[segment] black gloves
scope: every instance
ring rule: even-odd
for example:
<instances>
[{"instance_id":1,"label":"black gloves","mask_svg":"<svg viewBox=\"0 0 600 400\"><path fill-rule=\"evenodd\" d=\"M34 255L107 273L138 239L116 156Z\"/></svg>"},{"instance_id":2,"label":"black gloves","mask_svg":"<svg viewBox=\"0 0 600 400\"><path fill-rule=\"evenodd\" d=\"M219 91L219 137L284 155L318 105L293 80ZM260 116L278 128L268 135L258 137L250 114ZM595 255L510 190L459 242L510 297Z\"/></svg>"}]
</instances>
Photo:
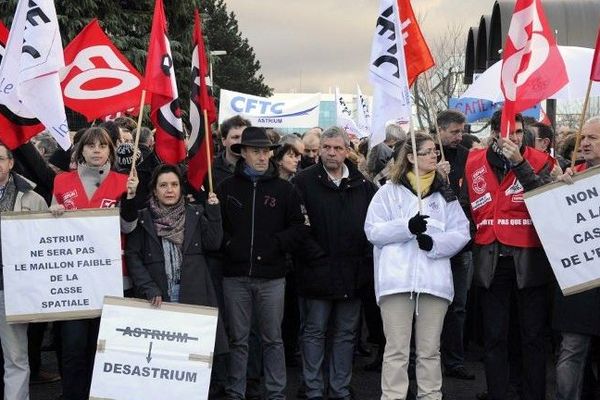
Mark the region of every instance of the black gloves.
<instances>
[{"instance_id":1,"label":"black gloves","mask_svg":"<svg viewBox=\"0 0 600 400\"><path fill-rule=\"evenodd\" d=\"M425 251L430 251L433 247L433 241L432 237L426 234L417 234L416 238L418 243L419 248Z\"/></svg>"},{"instance_id":2,"label":"black gloves","mask_svg":"<svg viewBox=\"0 0 600 400\"><path fill-rule=\"evenodd\" d=\"M421 215L419 211L416 215L409 219L408 224L409 231L413 234L417 235L426 232L427 222L428 215Z\"/></svg>"}]
</instances>

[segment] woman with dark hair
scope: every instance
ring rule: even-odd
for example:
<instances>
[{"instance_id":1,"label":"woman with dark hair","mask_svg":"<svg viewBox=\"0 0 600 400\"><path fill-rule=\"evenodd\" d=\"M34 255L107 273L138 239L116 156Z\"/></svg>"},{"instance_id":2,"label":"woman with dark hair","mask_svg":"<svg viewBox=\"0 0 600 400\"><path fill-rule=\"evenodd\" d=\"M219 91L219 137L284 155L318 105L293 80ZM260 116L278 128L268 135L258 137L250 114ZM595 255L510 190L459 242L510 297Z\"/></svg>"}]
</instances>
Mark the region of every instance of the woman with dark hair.
<instances>
[{"instance_id":1,"label":"woman with dark hair","mask_svg":"<svg viewBox=\"0 0 600 400\"><path fill-rule=\"evenodd\" d=\"M279 177L285 180L291 180L296 173L297 172L302 153L291 143L285 143L276 149L274 154L273 159L278 169Z\"/></svg>"},{"instance_id":2,"label":"woman with dark hair","mask_svg":"<svg viewBox=\"0 0 600 400\"><path fill-rule=\"evenodd\" d=\"M128 238L125 252L129 272L133 281L134 290L137 297L148 300L153 306L159 307L163 301L188 304L218 307L217 297L205 256L207 251L215 251L220 248L223 235L220 207L216 194L209 193L205 208L198 205L186 204L182 189L183 180L181 171L177 166L164 164L154 169L150 184L151 195L147 207L139 212L135 228ZM219 355L227 351L227 337L219 323L214 354Z\"/></svg>"},{"instance_id":3,"label":"woman with dark hair","mask_svg":"<svg viewBox=\"0 0 600 400\"><path fill-rule=\"evenodd\" d=\"M112 171L115 154L114 146L108 134L103 128L91 127L83 133L73 153L73 159L77 164L76 170L59 174L55 178L51 211L57 216L68 210L115 207L117 203L121 205L121 232L126 233L130 230L128 221L134 221L136 213L134 200L138 183L136 174L129 176ZM100 318L66 321L60 323L63 399L68 400L88 399Z\"/></svg>"},{"instance_id":4,"label":"woman with dark hair","mask_svg":"<svg viewBox=\"0 0 600 400\"><path fill-rule=\"evenodd\" d=\"M450 258L460 251L469 239L469 223L445 178L435 170L439 153L431 136L423 133L416 133L416 160L414 155L411 140L407 140L391 170L390 178L374 196L368 210L365 225L365 232L374 249L374 282L376 298L380 307L386 339L382 369L382 399L388 400L405 398L408 388L408 367L413 321L415 318L416 372L419 398L441 399L442 378L440 356L440 337L447 308L453 298L453 285ZM422 192L417 196L417 189Z\"/></svg>"}]
</instances>

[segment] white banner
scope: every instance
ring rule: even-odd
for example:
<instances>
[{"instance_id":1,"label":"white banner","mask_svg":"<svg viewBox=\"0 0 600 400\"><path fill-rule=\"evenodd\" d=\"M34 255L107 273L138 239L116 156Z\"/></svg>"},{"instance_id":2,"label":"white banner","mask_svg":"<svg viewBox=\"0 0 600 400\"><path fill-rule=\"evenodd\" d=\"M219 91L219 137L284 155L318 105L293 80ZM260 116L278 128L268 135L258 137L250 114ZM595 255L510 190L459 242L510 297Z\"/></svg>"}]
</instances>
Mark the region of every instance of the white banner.
<instances>
[{"instance_id":1,"label":"white banner","mask_svg":"<svg viewBox=\"0 0 600 400\"><path fill-rule=\"evenodd\" d=\"M165 303L159 308L152 307L148 301L107 297L105 301L100 327L90 394L91 399L135 400L194 399L207 399L211 373L217 322L217 310L213 308Z\"/></svg>"},{"instance_id":2,"label":"white banner","mask_svg":"<svg viewBox=\"0 0 600 400\"><path fill-rule=\"evenodd\" d=\"M236 115L240 115L244 118L250 120L253 126L277 128L310 128L319 126L320 93L307 95L293 94L277 94L269 98L262 97L221 89L220 94L219 125L225 120Z\"/></svg>"},{"instance_id":3,"label":"white banner","mask_svg":"<svg viewBox=\"0 0 600 400\"><path fill-rule=\"evenodd\" d=\"M2 237L14 240L2 240L2 261L7 321L17 322L49 321L97 317L101 314L104 295L123 296L119 209L99 209L69 212L60 217L54 217L49 213L3 213L0 220Z\"/></svg>"},{"instance_id":4,"label":"white banner","mask_svg":"<svg viewBox=\"0 0 600 400\"><path fill-rule=\"evenodd\" d=\"M346 102L343 98L339 91L339 89L336 85L335 90L336 112L336 125L343 128L348 134L352 134L360 138L364 137L361 132L356 123L352 118L352 114Z\"/></svg>"},{"instance_id":5,"label":"white banner","mask_svg":"<svg viewBox=\"0 0 600 400\"><path fill-rule=\"evenodd\" d=\"M379 15L372 44L371 57L371 63L369 67L369 76L374 88L371 121L371 134L369 144L371 148L384 141L386 124L390 121L403 125L410 122L412 110L404 49L405 39L402 30L397 0L380 0Z\"/></svg>"},{"instance_id":6,"label":"white banner","mask_svg":"<svg viewBox=\"0 0 600 400\"><path fill-rule=\"evenodd\" d=\"M17 6L5 51L5 55L0 66L0 102L16 115L24 117L34 117L40 120L62 148L67 150L71 144L58 72L64 65L62 42L54 2L50 0L39 0L35 2L28 0L20 0Z\"/></svg>"},{"instance_id":7,"label":"white banner","mask_svg":"<svg viewBox=\"0 0 600 400\"><path fill-rule=\"evenodd\" d=\"M357 83L357 95L356 99L357 115L357 125L362 133L361 137L370 137L371 120L371 116L369 102L367 97L363 95L359 85Z\"/></svg>"},{"instance_id":8,"label":"white banner","mask_svg":"<svg viewBox=\"0 0 600 400\"><path fill-rule=\"evenodd\" d=\"M525 200L527 207L561 289L564 295L577 293L600 286L600 169L596 168L580 174L574 178L575 183L571 185L560 183L551 184L525 194Z\"/></svg>"}]
</instances>

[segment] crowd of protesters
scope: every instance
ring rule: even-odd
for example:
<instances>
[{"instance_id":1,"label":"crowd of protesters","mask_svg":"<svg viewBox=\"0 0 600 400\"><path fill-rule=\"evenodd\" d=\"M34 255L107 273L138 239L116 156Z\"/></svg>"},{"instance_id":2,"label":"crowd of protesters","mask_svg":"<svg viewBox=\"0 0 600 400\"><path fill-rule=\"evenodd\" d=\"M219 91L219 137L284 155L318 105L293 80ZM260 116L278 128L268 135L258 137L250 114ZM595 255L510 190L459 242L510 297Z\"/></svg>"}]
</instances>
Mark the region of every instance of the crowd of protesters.
<instances>
[{"instance_id":1,"label":"crowd of protesters","mask_svg":"<svg viewBox=\"0 0 600 400\"><path fill-rule=\"evenodd\" d=\"M363 348L363 322L376 349L366 371L381 371L382 400L415 398L442 400L442 378L472 380L476 377L465 365L465 332L468 298L476 298L481 311L473 314L481 328L487 392L473 394L474 398L545 400L548 342L556 348L556 399L564 400L584 399L593 338L600 333L600 288L565 297L559 291L533 224L499 224L500 218L531 222L522 194L556 180L572 184L572 175L600 164L600 117L593 117L584 124L574 170L569 167L576 143L572 131L555 135L551 126L517 117L514 131L500 139L500 112L491 117L491 135L483 140L468 133L464 114L448 109L438 114L435 130L408 135L399 125L387 125L385 141L374 148L337 127L311 129L303 134L280 135L276 130L255 127L238 115L220 124L212 167L215 192L196 191L186 183L186 165L164 165L154 151L153 131L139 128L139 149L133 145L137 128L134 121L125 117L76 132L69 152L58 148L50 135L44 132L12 152L0 142L0 211L50 211L59 219L67 210L119 207L123 251L123 295L145 299L157 308L164 302L212 306L220 309L209 399L286 399L286 365L298 364L302 380L297 396L311 400L354 399L351 383L354 355ZM60 376L40 369L40 347L49 324L7 324L4 307L4 291L0 295L0 339L2 343L5 400L28 400L30 383L45 383L62 379L63 400L88 399L100 318L53 322L51 337L58 356ZM408 388L411 375L416 381L416 394ZM131 168L135 151L139 157L135 168Z\"/></svg>"}]
</instances>

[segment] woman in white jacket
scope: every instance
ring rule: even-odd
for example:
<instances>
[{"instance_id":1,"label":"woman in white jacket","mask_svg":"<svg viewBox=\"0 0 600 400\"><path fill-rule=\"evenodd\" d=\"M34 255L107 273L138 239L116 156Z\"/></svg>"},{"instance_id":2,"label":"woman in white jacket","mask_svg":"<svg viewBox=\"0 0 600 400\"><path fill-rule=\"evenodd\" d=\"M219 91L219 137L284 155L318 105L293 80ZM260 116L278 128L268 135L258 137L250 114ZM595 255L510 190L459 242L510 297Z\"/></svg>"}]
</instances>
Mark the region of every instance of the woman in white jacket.
<instances>
[{"instance_id":1,"label":"woman in white jacket","mask_svg":"<svg viewBox=\"0 0 600 400\"><path fill-rule=\"evenodd\" d=\"M413 315L415 319L416 371L419 399L441 399L442 376L440 358L440 339L445 313L454 295L450 258L463 248L469 239L469 223L445 178L436 171L438 151L431 136L417 132L416 137L418 175L422 194L422 212L419 208L411 140L406 142L392 169L389 180L374 196L368 210L365 227L367 237L374 247L374 273L376 298L381 309L385 335L387 340L382 369L382 400L406 399L409 384L407 370L409 360Z\"/></svg>"}]
</instances>

